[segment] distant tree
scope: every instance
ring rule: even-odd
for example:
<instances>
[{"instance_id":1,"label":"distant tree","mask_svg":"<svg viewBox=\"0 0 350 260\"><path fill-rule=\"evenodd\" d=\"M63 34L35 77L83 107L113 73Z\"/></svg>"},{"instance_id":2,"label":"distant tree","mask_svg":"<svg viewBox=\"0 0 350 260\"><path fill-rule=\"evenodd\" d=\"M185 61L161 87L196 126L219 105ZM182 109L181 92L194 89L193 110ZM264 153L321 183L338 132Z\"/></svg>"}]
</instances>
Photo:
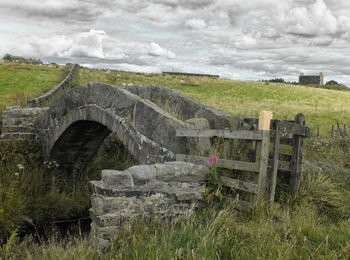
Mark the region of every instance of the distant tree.
<instances>
[{"instance_id":1,"label":"distant tree","mask_svg":"<svg viewBox=\"0 0 350 260\"><path fill-rule=\"evenodd\" d=\"M270 80L269 81L269 82L278 83L285 83L285 80L282 78L275 78Z\"/></svg>"},{"instance_id":2,"label":"distant tree","mask_svg":"<svg viewBox=\"0 0 350 260\"><path fill-rule=\"evenodd\" d=\"M334 81L335 80L331 80L327 82L326 85L339 85L338 82Z\"/></svg>"}]
</instances>

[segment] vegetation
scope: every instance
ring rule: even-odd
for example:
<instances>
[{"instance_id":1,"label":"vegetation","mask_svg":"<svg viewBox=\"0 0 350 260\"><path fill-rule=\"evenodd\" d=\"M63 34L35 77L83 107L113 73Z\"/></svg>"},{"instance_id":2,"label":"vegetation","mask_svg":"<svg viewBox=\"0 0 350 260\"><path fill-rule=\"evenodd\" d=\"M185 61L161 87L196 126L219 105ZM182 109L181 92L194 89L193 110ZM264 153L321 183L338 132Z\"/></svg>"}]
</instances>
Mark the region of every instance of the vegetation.
<instances>
[{"instance_id":1,"label":"vegetation","mask_svg":"<svg viewBox=\"0 0 350 260\"><path fill-rule=\"evenodd\" d=\"M110 249L103 253L97 250L96 244L78 230L75 236L62 237L59 233L51 232L43 237L43 230L53 229L53 221L77 218L85 215L89 205L88 179L98 178L102 165L121 170L133 165L132 158L118 141L113 139L102 147L93 161L85 170L67 174L59 170L52 161L44 163L39 147L34 143L0 142L0 239L3 243L0 247L0 259L266 259L350 259L350 179L341 169L349 160L349 143L345 137L331 144L340 147L342 152L338 157L330 157L327 139L306 144L305 153L323 163L334 162L338 170L331 168L312 170L305 168L300 192L294 200L284 193L278 197L280 206L270 209L264 203L251 212L240 212L235 209L235 201L208 199L211 203L188 219L181 220L173 223L151 223L140 220L136 223L131 223L118 233ZM306 121L328 127L336 122L349 122L349 106L347 102L350 92L311 88L302 86L273 83L243 82L209 78L120 72L80 69L75 85L83 85L95 82L103 82L119 86L125 84L159 85L173 88L198 101L233 114L248 117L257 117L260 111L264 109L274 111L274 118L291 119L299 112L306 114ZM217 182L215 165L211 165L212 185L208 193L221 199L220 187ZM2 93L0 88L0 101L2 105L14 104L16 99L11 97L11 88ZM22 86L30 98L41 94L44 88L35 93L34 86ZM31 65L19 65L25 67L34 67L31 71L34 77L42 67ZM6 82L15 82L7 75L5 80L0 75L0 87ZM0 64L0 74L2 66L11 66L8 64ZM317 157L317 153L327 155ZM33 235L26 235L30 231Z\"/></svg>"},{"instance_id":2,"label":"vegetation","mask_svg":"<svg viewBox=\"0 0 350 260\"><path fill-rule=\"evenodd\" d=\"M44 65L42 66L30 64L10 63L4 62L0 64L0 107L15 105L19 105L29 99L39 96L58 84L58 83L64 79L68 71L68 68L64 66L50 66Z\"/></svg>"}]
</instances>

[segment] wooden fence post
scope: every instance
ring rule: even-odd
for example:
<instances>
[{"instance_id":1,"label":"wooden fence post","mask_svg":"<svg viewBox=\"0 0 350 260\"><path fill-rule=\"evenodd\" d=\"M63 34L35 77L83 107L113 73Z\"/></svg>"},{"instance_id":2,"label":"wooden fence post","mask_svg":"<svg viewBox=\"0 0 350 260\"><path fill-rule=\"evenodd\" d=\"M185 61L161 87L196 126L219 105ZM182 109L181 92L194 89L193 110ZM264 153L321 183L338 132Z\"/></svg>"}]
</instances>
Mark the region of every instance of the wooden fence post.
<instances>
[{"instance_id":1,"label":"wooden fence post","mask_svg":"<svg viewBox=\"0 0 350 260\"><path fill-rule=\"evenodd\" d=\"M269 155L270 133L272 116L272 112L268 111L261 111L259 119L259 125L258 130L262 131L261 149L260 154L260 163L259 170L258 185L257 202L261 201L267 197L268 193L267 177L268 165Z\"/></svg>"},{"instance_id":2,"label":"wooden fence post","mask_svg":"<svg viewBox=\"0 0 350 260\"><path fill-rule=\"evenodd\" d=\"M292 169L290 179L290 190L292 197L295 197L299 190L300 184L301 171L302 155L302 147L303 141L302 137L298 135L294 135L294 140L293 153L291 163ZM295 118L295 123L300 125L303 126L305 125L305 118L303 114L297 114Z\"/></svg>"},{"instance_id":3,"label":"wooden fence post","mask_svg":"<svg viewBox=\"0 0 350 260\"><path fill-rule=\"evenodd\" d=\"M277 121L276 120L274 129L275 131L274 141L273 154L273 163L269 176L268 180L269 192L269 197L271 205L274 202L276 185L279 159L280 138L280 129L279 121Z\"/></svg>"}]
</instances>

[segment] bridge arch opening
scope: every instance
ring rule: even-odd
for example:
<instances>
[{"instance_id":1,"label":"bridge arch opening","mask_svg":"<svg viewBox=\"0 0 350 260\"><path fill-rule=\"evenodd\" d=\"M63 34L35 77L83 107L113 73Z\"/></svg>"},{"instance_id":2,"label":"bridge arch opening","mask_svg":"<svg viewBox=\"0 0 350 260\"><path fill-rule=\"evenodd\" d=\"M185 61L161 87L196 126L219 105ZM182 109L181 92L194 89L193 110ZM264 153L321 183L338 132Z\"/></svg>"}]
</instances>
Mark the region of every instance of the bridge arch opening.
<instances>
[{"instance_id":1,"label":"bridge arch opening","mask_svg":"<svg viewBox=\"0 0 350 260\"><path fill-rule=\"evenodd\" d=\"M80 120L71 124L61 135L54 144L50 154L50 160L58 162L60 168L69 173L76 171L87 171L87 175L99 175L102 168L118 168L121 170L125 170L122 168L135 164L132 156L115 134L106 126L98 122L86 120Z\"/></svg>"}]
</instances>

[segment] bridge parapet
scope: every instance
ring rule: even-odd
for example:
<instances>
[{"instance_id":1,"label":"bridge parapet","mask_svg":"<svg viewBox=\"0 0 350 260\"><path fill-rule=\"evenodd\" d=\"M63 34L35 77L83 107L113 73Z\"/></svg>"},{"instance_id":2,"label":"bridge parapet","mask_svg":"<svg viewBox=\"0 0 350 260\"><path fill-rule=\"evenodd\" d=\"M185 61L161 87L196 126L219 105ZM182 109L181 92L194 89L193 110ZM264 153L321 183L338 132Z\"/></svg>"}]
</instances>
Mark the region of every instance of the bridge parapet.
<instances>
[{"instance_id":1,"label":"bridge parapet","mask_svg":"<svg viewBox=\"0 0 350 260\"><path fill-rule=\"evenodd\" d=\"M202 104L190 98L184 96L178 91L164 87L158 86L145 86L134 85L122 87L144 99L148 100L154 103L158 106L183 120L187 120L195 118L205 118L209 123L210 128L217 129L223 129L225 128L238 130L241 129L250 129L251 124L245 123L242 118L213 108Z\"/></svg>"}]
</instances>

